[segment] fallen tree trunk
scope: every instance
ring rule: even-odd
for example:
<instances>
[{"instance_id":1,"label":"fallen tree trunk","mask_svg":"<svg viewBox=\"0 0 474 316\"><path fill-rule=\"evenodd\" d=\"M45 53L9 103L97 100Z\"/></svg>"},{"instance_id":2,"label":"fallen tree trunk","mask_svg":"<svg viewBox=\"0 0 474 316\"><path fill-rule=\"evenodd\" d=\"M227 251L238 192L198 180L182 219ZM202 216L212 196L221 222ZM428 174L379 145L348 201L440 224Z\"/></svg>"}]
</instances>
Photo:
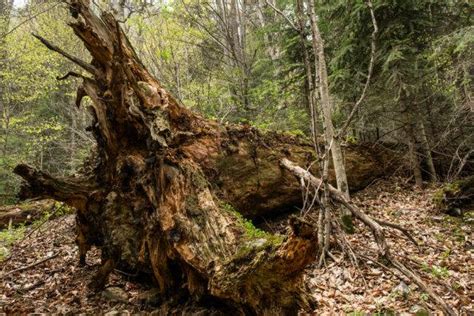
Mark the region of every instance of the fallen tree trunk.
<instances>
[{"instance_id":1,"label":"fallen tree trunk","mask_svg":"<svg viewBox=\"0 0 474 316\"><path fill-rule=\"evenodd\" d=\"M0 207L0 229L6 229L10 224L14 225L25 224L30 224L35 221L40 219L47 213L53 210L55 202L52 200L43 200L29 203L14 205L9 205Z\"/></svg>"},{"instance_id":2,"label":"fallen tree trunk","mask_svg":"<svg viewBox=\"0 0 474 316\"><path fill-rule=\"evenodd\" d=\"M199 298L210 296L243 313L275 314L292 313L299 309L310 310L314 308L311 299L301 287L302 272L305 266L316 258L317 232L310 224L295 217L288 223L291 229L288 236L274 235L258 230L242 217L258 217L292 209L302 202L299 184L290 173L279 167L279 161L286 156L305 165L315 160L310 144L291 137L274 134L263 135L249 126L221 126L190 111L178 103L144 67L117 22L109 12L99 17L94 14L87 0L72 0L68 4L75 21L70 24L75 34L81 39L93 58L90 63L78 59L36 35L49 48L61 54L81 67L88 75L70 72L60 80L71 76L80 78L83 82L77 93L77 106L86 95L94 102L90 108L94 121L90 129L98 143L96 156L87 163L88 171L81 177L62 179L49 176L26 165L18 165L14 171L26 180L20 192L21 198L48 197L63 201L77 209L77 241L80 252L80 262L84 264L87 251L93 245L101 247L103 263L92 287L100 289L105 285L109 273L117 266L122 270L152 274L164 298L186 291L188 297ZM355 188L362 187L384 172L383 155L375 155L371 151L351 148L347 153L349 181Z\"/></svg>"}]
</instances>

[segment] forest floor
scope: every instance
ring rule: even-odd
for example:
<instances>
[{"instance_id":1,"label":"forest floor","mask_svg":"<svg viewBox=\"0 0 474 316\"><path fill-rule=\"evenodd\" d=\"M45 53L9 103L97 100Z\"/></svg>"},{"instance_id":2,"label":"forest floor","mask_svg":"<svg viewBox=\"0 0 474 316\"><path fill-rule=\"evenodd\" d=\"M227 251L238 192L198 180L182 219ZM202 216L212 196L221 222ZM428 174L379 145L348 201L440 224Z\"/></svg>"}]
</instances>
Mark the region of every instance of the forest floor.
<instances>
[{"instance_id":1,"label":"forest floor","mask_svg":"<svg viewBox=\"0 0 474 316\"><path fill-rule=\"evenodd\" d=\"M78 313L115 315L119 311L134 313L155 311L158 316L174 310L168 305L162 305L158 311L146 303L152 295L147 286L118 271L112 272L107 291L92 295L87 288L100 262L100 252L95 249L89 252L85 269L79 267L77 249L74 242L74 215L68 215L47 222L28 237L19 243L13 245L10 258L0 263L0 311L8 314L31 313ZM379 181L355 195L354 202L372 216L403 225L411 230L419 245L419 249L396 231L391 232L389 240L394 253L402 261L416 271L452 306L461 314L474 316L474 266L473 223L472 218L456 218L441 214L436 211L431 201L435 188L418 190L397 179ZM319 304L315 314L322 315L342 314L361 315L378 312L423 315L423 311L436 311L436 307L431 304L426 293L421 292L413 283L376 261L376 246L369 231L357 223L355 234L345 235L353 251L359 256L358 264L352 263L335 248L333 255L338 262L329 260L325 267L318 269L314 266L308 267L304 280ZM46 258L43 263L31 266ZM22 271L13 271L20 268L27 268Z\"/></svg>"}]
</instances>

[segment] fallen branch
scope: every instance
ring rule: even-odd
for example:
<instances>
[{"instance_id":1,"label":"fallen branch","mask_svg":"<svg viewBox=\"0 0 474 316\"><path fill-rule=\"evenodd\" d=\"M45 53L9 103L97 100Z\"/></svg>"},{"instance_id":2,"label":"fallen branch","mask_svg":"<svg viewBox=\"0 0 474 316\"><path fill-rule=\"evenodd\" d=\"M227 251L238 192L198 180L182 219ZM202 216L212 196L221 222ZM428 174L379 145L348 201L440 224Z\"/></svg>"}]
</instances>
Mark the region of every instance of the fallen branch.
<instances>
[{"instance_id":1,"label":"fallen branch","mask_svg":"<svg viewBox=\"0 0 474 316\"><path fill-rule=\"evenodd\" d=\"M386 241L383 227L376 221L346 199L343 193L329 184L327 184L323 189L327 188L332 199L340 203L350 210L352 214L370 228L373 234L379 250L379 255L410 279L414 281L420 288L430 296L447 315L456 315L453 309L439 296L414 272L406 267L406 266L391 255L389 246ZM306 181L317 187L321 185L322 180L314 176L308 171L300 167L284 157L280 162L280 165L295 175L299 178L302 178ZM389 224L394 228L399 228L400 226L393 224ZM387 222L383 222L383 226L388 226Z\"/></svg>"},{"instance_id":2,"label":"fallen branch","mask_svg":"<svg viewBox=\"0 0 474 316\"><path fill-rule=\"evenodd\" d=\"M375 219L375 221L379 223L380 225L389 227L395 229L396 229L403 233L413 244L417 246L418 250L419 249L419 245L417 242L409 232L409 230L399 225L389 222L384 221L379 219Z\"/></svg>"},{"instance_id":3,"label":"fallen branch","mask_svg":"<svg viewBox=\"0 0 474 316\"><path fill-rule=\"evenodd\" d=\"M52 255L38 261L29 265L12 270L2 275L1 276L0 278L4 278L7 276L17 272L21 272L29 269L39 265L45 262L57 257L59 254L59 252L56 252L56 253Z\"/></svg>"},{"instance_id":4,"label":"fallen branch","mask_svg":"<svg viewBox=\"0 0 474 316\"><path fill-rule=\"evenodd\" d=\"M39 281L29 286L22 288L18 290L19 293L24 294L27 292L37 288L38 287L44 284L46 282L43 280L39 280Z\"/></svg>"},{"instance_id":5,"label":"fallen branch","mask_svg":"<svg viewBox=\"0 0 474 316\"><path fill-rule=\"evenodd\" d=\"M5 229L9 227L10 223L13 225L24 224L30 224L39 219L43 217L44 213L48 210L51 209L54 204L51 200L44 200L46 201L32 202L19 205L12 205L4 206L0 208L0 229Z\"/></svg>"}]
</instances>

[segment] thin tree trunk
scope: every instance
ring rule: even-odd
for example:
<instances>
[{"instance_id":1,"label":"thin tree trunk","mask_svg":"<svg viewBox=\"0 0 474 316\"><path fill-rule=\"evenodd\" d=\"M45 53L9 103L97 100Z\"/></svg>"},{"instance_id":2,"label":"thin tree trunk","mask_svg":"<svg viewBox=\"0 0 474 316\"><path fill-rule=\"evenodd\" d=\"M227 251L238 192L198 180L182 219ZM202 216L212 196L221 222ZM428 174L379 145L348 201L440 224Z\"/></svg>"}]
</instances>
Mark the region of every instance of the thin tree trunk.
<instances>
[{"instance_id":1,"label":"thin tree trunk","mask_svg":"<svg viewBox=\"0 0 474 316\"><path fill-rule=\"evenodd\" d=\"M425 157L429 173L430 179L433 182L437 182L438 178L437 179L437 174L433 160L431 151L426 132L425 127L425 126L422 120L420 120L419 123L419 128L421 141L421 145L423 150L424 157Z\"/></svg>"},{"instance_id":2,"label":"thin tree trunk","mask_svg":"<svg viewBox=\"0 0 474 316\"><path fill-rule=\"evenodd\" d=\"M312 37L313 48L317 57L315 64L319 79L320 102L323 114L324 124L324 130L327 148L330 149L336 177L337 187L345 196L348 200L350 197L346 171L345 166L344 158L340 142L336 137L335 130L332 120L332 109L330 97L327 71L324 50L324 44L319 30L318 23L313 1L308 1L308 8L313 38ZM350 211L344 209L343 211L346 222L349 222L351 215Z\"/></svg>"},{"instance_id":3,"label":"thin tree trunk","mask_svg":"<svg viewBox=\"0 0 474 316\"><path fill-rule=\"evenodd\" d=\"M419 187L423 187L423 181L421 168L419 156L417 146L417 137L415 129L418 123L415 117L416 110L413 106L409 99L405 90L402 90L400 97L400 106L402 110L402 116L405 122L405 133L407 140L409 160L411 169L412 169L415 180L415 184Z\"/></svg>"},{"instance_id":4,"label":"thin tree trunk","mask_svg":"<svg viewBox=\"0 0 474 316\"><path fill-rule=\"evenodd\" d=\"M70 136L69 157L70 161L69 164L70 172L72 175L76 167L75 160L75 158L77 154L76 149L77 151L76 144L76 137L77 123L77 119L76 115L72 114L71 117L71 127Z\"/></svg>"},{"instance_id":5,"label":"thin tree trunk","mask_svg":"<svg viewBox=\"0 0 474 316\"><path fill-rule=\"evenodd\" d=\"M5 156L7 155L8 142L10 125L10 115L9 106L5 98L5 82L1 75L2 71L7 63L7 58L8 54L7 50L5 46L5 38L0 38L0 109L2 116L3 126L4 139L2 147L2 155ZM13 4L13 0L0 0L0 35L4 34L8 31L10 23L10 17Z\"/></svg>"},{"instance_id":6,"label":"thin tree trunk","mask_svg":"<svg viewBox=\"0 0 474 316\"><path fill-rule=\"evenodd\" d=\"M308 109L310 114L311 120L311 131L315 148L315 152L319 155L319 149L317 139L317 120L316 97L317 92L316 92L313 79L312 70L309 54L308 50L306 46L306 29L304 15L304 8L303 0L297 0L296 14L298 22L300 40L303 53L303 58L306 74L306 80L307 88L308 92L306 96L307 97Z\"/></svg>"},{"instance_id":7,"label":"thin tree trunk","mask_svg":"<svg viewBox=\"0 0 474 316\"><path fill-rule=\"evenodd\" d=\"M408 142L409 156L410 164L413 171L414 176L416 185L421 188L422 186L423 188L423 181L420 163L416 147L416 140L413 125L411 124L410 123L407 129Z\"/></svg>"}]
</instances>

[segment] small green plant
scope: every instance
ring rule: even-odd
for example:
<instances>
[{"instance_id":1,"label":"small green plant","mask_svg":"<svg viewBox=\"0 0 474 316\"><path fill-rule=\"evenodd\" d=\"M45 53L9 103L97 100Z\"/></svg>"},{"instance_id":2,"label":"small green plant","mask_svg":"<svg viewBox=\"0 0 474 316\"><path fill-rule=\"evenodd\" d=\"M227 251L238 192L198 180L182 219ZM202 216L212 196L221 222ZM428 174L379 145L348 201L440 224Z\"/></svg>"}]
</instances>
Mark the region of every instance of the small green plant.
<instances>
[{"instance_id":1,"label":"small green plant","mask_svg":"<svg viewBox=\"0 0 474 316\"><path fill-rule=\"evenodd\" d=\"M449 270L445 267L436 266L432 266L432 272L431 270L432 275L438 278L445 278L449 276Z\"/></svg>"},{"instance_id":2,"label":"small green plant","mask_svg":"<svg viewBox=\"0 0 474 316\"><path fill-rule=\"evenodd\" d=\"M421 293L419 297L421 301L428 301L429 297L430 296L426 293Z\"/></svg>"},{"instance_id":3,"label":"small green plant","mask_svg":"<svg viewBox=\"0 0 474 316\"><path fill-rule=\"evenodd\" d=\"M456 282L455 281L452 285L452 289L456 291L462 288L462 285L460 283Z\"/></svg>"},{"instance_id":4,"label":"small green plant","mask_svg":"<svg viewBox=\"0 0 474 316\"><path fill-rule=\"evenodd\" d=\"M346 142L349 144L357 144L358 142L358 141L357 137L351 135L347 135L349 136L346 136Z\"/></svg>"},{"instance_id":5,"label":"small green plant","mask_svg":"<svg viewBox=\"0 0 474 316\"><path fill-rule=\"evenodd\" d=\"M395 311L394 311L390 309L383 309L379 311L378 311L371 315L374 316L392 316L396 315Z\"/></svg>"},{"instance_id":6,"label":"small green plant","mask_svg":"<svg viewBox=\"0 0 474 316\"><path fill-rule=\"evenodd\" d=\"M7 229L0 231L0 261L2 261L7 258L10 252L10 249L12 245L23 237L26 229L24 225L20 225L20 226L14 228L10 227Z\"/></svg>"},{"instance_id":7,"label":"small green plant","mask_svg":"<svg viewBox=\"0 0 474 316\"><path fill-rule=\"evenodd\" d=\"M451 249L448 249L441 254L441 258L442 260L446 260L450 255L451 253Z\"/></svg>"},{"instance_id":8,"label":"small green plant","mask_svg":"<svg viewBox=\"0 0 474 316\"><path fill-rule=\"evenodd\" d=\"M429 273L433 276L437 278L445 278L449 276L449 271L446 267L442 267L435 265L433 265L431 266L425 263L423 263L422 268L423 271Z\"/></svg>"}]
</instances>

